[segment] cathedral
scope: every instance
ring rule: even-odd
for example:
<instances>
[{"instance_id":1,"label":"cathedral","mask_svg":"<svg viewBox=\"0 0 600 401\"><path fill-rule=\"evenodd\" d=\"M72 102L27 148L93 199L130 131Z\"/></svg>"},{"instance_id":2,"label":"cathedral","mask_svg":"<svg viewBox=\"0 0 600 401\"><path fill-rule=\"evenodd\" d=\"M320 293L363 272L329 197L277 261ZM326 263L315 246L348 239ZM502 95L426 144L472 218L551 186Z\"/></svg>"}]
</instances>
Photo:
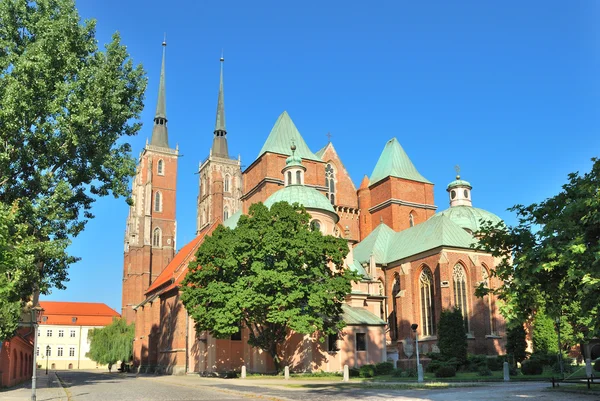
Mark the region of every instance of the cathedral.
<instances>
[{"instance_id":1,"label":"cathedral","mask_svg":"<svg viewBox=\"0 0 600 401\"><path fill-rule=\"evenodd\" d=\"M471 197L472 185L459 176L447 186L450 208L438 212L434 202L433 183L420 174L395 137L386 143L371 173L356 188L331 141L315 153L309 148L288 113L284 111L277 119L256 159L243 170L240 158L229 157L228 140L235 140L235 132L229 138L226 127L222 59L213 143L207 158L198 166L197 230L195 239L176 249L176 184L179 150L170 146L165 93L165 42L163 52L158 97L151 139L141 152L132 187L133 202L127 219L124 246L122 317L135 324L134 367L142 372L211 374L237 370L244 366L251 372L272 372L275 364L266 353L247 344L248 334L244 329L227 339L216 339L207 332L197 332L180 299L180 286L197 249L219 224L233 229L252 203L262 202L268 207L280 201L301 203L312 217L311 227L347 240L349 252L344 265L362 275L362 280L354 284L343 305L343 317L346 327L336 336L290 334L286 343L281 345L281 360L293 371L341 371L344 365L352 367L392 360L400 367L415 366L415 335L418 335L420 355L438 351L436 323L443 309L458 307L463 314L469 353L491 355L505 353L505 324L499 313L494 296L475 297L475 288L482 282L491 289L502 284L490 274L496 263L492 255L473 250L474 236L483 221L500 222L496 215L473 206Z\"/></svg>"}]
</instances>

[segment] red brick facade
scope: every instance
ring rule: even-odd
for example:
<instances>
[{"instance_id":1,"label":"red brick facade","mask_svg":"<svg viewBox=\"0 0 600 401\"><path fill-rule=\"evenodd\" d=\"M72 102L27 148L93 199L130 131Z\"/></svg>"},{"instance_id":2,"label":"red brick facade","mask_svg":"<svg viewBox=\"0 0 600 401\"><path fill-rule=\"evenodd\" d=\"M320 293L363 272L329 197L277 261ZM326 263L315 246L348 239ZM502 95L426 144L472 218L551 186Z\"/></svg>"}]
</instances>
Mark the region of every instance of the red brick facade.
<instances>
[{"instance_id":1,"label":"red brick facade","mask_svg":"<svg viewBox=\"0 0 600 401\"><path fill-rule=\"evenodd\" d=\"M31 379L33 371L33 340L32 329L24 328L18 331L17 335L0 343L0 388L5 387L10 387Z\"/></svg>"}]
</instances>

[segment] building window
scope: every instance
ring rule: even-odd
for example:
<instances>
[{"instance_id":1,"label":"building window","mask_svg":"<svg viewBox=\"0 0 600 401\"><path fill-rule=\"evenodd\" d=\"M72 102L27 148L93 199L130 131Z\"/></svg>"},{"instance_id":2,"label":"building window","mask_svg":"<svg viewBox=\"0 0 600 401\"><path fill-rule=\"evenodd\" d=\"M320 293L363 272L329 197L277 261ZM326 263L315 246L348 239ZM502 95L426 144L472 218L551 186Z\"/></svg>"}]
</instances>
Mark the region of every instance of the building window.
<instances>
[{"instance_id":1,"label":"building window","mask_svg":"<svg viewBox=\"0 0 600 401\"><path fill-rule=\"evenodd\" d=\"M414 226L414 217L412 211L409 215L409 226L412 227Z\"/></svg>"},{"instance_id":2,"label":"building window","mask_svg":"<svg viewBox=\"0 0 600 401\"><path fill-rule=\"evenodd\" d=\"M356 351L366 351L366 334L364 333L356 333Z\"/></svg>"},{"instance_id":3,"label":"building window","mask_svg":"<svg viewBox=\"0 0 600 401\"><path fill-rule=\"evenodd\" d=\"M37 346L36 351L36 356L39 356L40 354L39 350L39 346Z\"/></svg>"},{"instance_id":4,"label":"building window","mask_svg":"<svg viewBox=\"0 0 600 401\"><path fill-rule=\"evenodd\" d=\"M48 316L43 316L42 318L42 322L46 322L48 318Z\"/></svg>"},{"instance_id":5,"label":"building window","mask_svg":"<svg viewBox=\"0 0 600 401\"><path fill-rule=\"evenodd\" d=\"M301 185L302 184L301 179L301 172L302 171L298 170L296 172L296 183L297 185Z\"/></svg>"},{"instance_id":6,"label":"building window","mask_svg":"<svg viewBox=\"0 0 600 401\"><path fill-rule=\"evenodd\" d=\"M337 333L335 334L329 334L327 339L328 349L327 347L328 352L334 352L339 351L338 341L339 337Z\"/></svg>"},{"instance_id":7,"label":"building window","mask_svg":"<svg viewBox=\"0 0 600 401\"><path fill-rule=\"evenodd\" d=\"M41 330L38 329L37 336L40 337L41 335Z\"/></svg>"},{"instance_id":8,"label":"building window","mask_svg":"<svg viewBox=\"0 0 600 401\"><path fill-rule=\"evenodd\" d=\"M433 292L433 277L430 269L426 267L421 273L419 281L420 285L421 316L422 336L430 336L434 335L435 329L434 309Z\"/></svg>"},{"instance_id":9,"label":"building window","mask_svg":"<svg viewBox=\"0 0 600 401\"><path fill-rule=\"evenodd\" d=\"M154 205L154 210L157 212L161 212L162 210L162 197L160 192L156 192L155 194Z\"/></svg>"},{"instance_id":10,"label":"building window","mask_svg":"<svg viewBox=\"0 0 600 401\"><path fill-rule=\"evenodd\" d=\"M157 171L158 175L164 175L164 161L161 159L159 159L157 165Z\"/></svg>"},{"instance_id":11,"label":"building window","mask_svg":"<svg viewBox=\"0 0 600 401\"><path fill-rule=\"evenodd\" d=\"M159 227L156 227L153 232L153 243L152 243L154 247L160 247L161 245L161 231Z\"/></svg>"},{"instance_id":12,"label":"building window","mask_svg":"<svg viewBox=\"0 0 600 401\"><path fill-rule=\"evenodd\" d=\"M491 294L487 294L487 301L489 321L490 335L496 335L496 329L494 317L494 308L492 304ZM491 285L490 280L489 273L486 267L482 266L481 268L483 281L486 288L491 289Z\"/></svg>"},{"instance_id":13,"label":"building window","mask_svg":"<svg viewBox=\"0 0 600 401\"><path fill-rule=\"evenodd\" d=\"M63 348L62 346L58 346L57 349L57 355L58 357L62 357L63 355Z\"/></svg>"},{"instance_id":14,"label":"building window","mask_svg":"<svg viewBox=\"0 0 600 401\"><path fill-rule=\"evenodd\" d=\"M47 337L52 337L52 331L51 329L47 329Z\"/></svg>"},{"instance_id":15,"label":"building window","mask_svg":"<svg viewBox=\"0 0 600 401\"><path fill-rule=\"evenodd\" d=\"M206 193L206 188L207 182L206 175L204 175L201 180L201 194L203 197Z\"/></svg>"},{"instance_id":16,"label":"building window","mask_svg":"<svg viewBox=\"0 0 600 401\"><path fill-rule=\"evenodd\" d=\"M75 347L70 347L69 350L69 355L70 357L74 357L75 355Z\"/></svg>"},{"instance_id":17,"label":"building window","mask_svg":"<svg viewBox=\"0 0 600 401\"><path fill-rule=\"evenodd\" d=\"M224 208L224 213L223 217L224 221L228 219L229 217L229 212L227 207Z\"/></svg>"},{"instance_id":18,"label":"building window","mask_svg":"<svg viewBox=\"0 0 600 401\"><path fill-rule=\"evenodd\" d=\"M72 317L72 323L76 323L77 321L77 317Z\"/></svg>"},{"instance_id":19,"label":"building window","mask_svg":"<svg viewBox=\"0 0 600 401\"><path fill-rule=\"evenodd\" d=\"M453 270L453 281L454 299L455 307L459 308L463 317L465 327L465 331L468 332L469 327L468 316L467 293L467 283L465 271L462 265L456 264Z\"/></svg>"},{"instance_id":20,"label":"building window","mask_svg":"<svg viewBox=\"0 0 600 401\"><path fill-rule=\"evenodd\" d=\"M228 175L226 175L224 181L224 192L230 192L230 176Z\"/></svg>"},{"instance_id":21,"label":"building window","mask_svg":"<svg viewBox=\"0 0 600 401\"><path fill-rule=\"evenodd\" d=\"M321 229L321 225L319 221L317 220L312 220L310 224L310 227L312 231L320 231Z\"/></svg>"},{"instance_id":22,"label":"building window","mask_svg":"<svg viewBox=\"0 0 600 401\"><path fill-rule=\"evenodd\" d=\"M291 171L288 171L287 174L287 185L291 185L292 183L292 175Z\"/></svg>"},{"instance_id":23,"label":"building window","mask_svg":"<svg viewBox=\"0 0 600 401\"><path fill-rule=\"evenodd\" d=\"M326 188L327 186L327 190L326 197L330 200L331 204L335 204L335 171L331 163L327 163L325 170L325 177L326 175L325 184Z\"/></svg>"},{"instance_id":24,"label":"building window","mask_svg":"<svg viewBox=\"0 0 600 401\"><path fill-rule=\"evenodd\" d=\"M76 336L76 330L70 330L70 337L73 338Z\"/></svg>"},{"instance_id":25,"label":"building window","mask_svg":"<svg viewBox=\"0 0 600 401\"><path fill-rule=\"evenodd\" d=\"M51 348L48 344L48 346L46 346L46 357L50 357L51 355Z\"/></svg>"},{"instance_id":26,"label":"building window","mask_svg":"<svg viewBox=\"0 0 600 401\"><path fill-rule=\"evenodd\" d=\"M63 329L59 329L58 332L58 337L64 337L64 331Z\"/></svg>"},{"instance_id":27,"label":"building window","mask_svg":"<svg viewBox=\"0 0 600 401\"><path fill-rule=\"evenodd\" d=\"M389 323L391 332L391 336L392 340L398 340L398 332L397 317L398 313L397 308L397 302L396 297L400 291L400 279L399 275L396 275L394 281L392 289L392 312L389 319Z\"/></svg>"}]
</instances>

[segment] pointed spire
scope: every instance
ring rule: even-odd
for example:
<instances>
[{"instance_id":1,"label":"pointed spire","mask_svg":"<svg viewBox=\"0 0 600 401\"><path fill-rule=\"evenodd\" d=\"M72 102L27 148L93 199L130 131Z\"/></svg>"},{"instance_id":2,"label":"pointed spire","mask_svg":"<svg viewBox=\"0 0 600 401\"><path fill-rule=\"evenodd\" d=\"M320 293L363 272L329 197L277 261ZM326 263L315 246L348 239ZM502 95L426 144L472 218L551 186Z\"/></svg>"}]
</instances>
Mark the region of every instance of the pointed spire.
<instances>
[{"instance_id":1,"label":"pointed spire","mask_svg":"<svg viewBox=\"0 0 600 401\"><path fill-rule=\"evenodd\" d=\"M163 50L159 87L156 111L154 119L154 125L150 145L169 148L168 141L167 119L166 114L166 98L165 75L166 51L166 33L165 38L162 44Z\"/></svg>"},{"instance_id":2,"label":"pointed spire","mask_svg":"<svg viewBox=\"0 0 600 401\"><path fill-rule=\"evenodd\" d=\"M226 129L225 112L224 104L223 73L224 58L222 53L220 60L220 81L215 126L212 150L212 153L217 156L228 158L228 146L226 137L227 133Z\"/></svg>"}]
</instances>

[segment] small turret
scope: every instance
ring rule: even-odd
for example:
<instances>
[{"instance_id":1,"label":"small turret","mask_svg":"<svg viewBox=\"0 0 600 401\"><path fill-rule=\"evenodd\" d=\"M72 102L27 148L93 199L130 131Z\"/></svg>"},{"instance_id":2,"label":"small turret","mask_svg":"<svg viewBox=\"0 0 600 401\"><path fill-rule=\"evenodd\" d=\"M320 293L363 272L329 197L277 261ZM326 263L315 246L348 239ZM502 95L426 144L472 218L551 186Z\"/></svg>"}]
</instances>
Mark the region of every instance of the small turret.
<instances>
[{"instance_id":1,"label":"small turret","mask_svg":"<svg viewBox=\"0 0 600 401\"><path fill-rule=\"evenodd\" d=\"M457 173L456 180L451 182L447 187L447 192L449 193L450 201L450 207L461 206L472 206L471 193L472 186L468 181L462 180L459 174L460 170L458 166L456 168Z\"/></svg>"},{"instance_id":2,"label":"small turret","mask_svg":"<svg viewBox=\"0 0 600 401\"><path fill-rule=\"evenodd\" d=\"M304 173L307 169L303 166L301 157L295 155L296 147L293 142L291 146L292 155L286 159L286 165L282 171L284 175L284 184L286 187L292 185L304 185Z\"/></svg>"}]
</instances>

